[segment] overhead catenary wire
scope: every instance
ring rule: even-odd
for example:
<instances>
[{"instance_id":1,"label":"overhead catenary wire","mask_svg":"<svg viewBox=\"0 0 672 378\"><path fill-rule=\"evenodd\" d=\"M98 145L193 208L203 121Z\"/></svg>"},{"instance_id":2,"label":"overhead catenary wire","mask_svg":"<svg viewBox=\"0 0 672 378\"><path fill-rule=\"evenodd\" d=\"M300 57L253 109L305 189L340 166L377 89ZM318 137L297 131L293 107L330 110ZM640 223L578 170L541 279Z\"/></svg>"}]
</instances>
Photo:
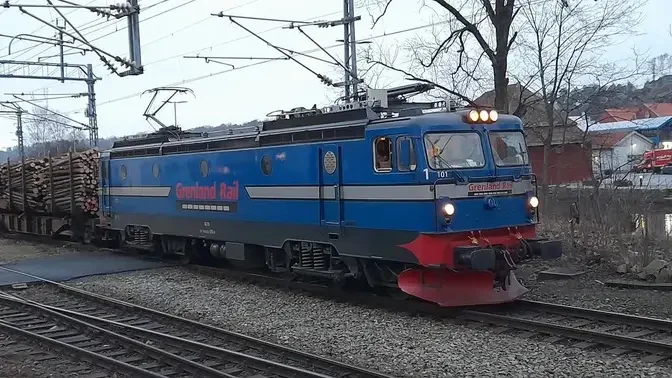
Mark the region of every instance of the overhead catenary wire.
<instances>
[{"instance_id":1,"label":"overhead catenary wire","mask_svg":"<svg viewBox=\"0 0 672 378\"><path fill-rule=\"evenodd\" d=\"M37 48L40 44L32 46L17 51L13 54L10 55L12 55L19 54L14 57L15 59L27 52ZM46 28L46 25L43 25L38 28L27 34L33 34L33 35L43 29ZM86 5L84 6L89 5L96 1L97 0L92 0L85 4ZM76 11L77 10L73 10L66 13L65 14L65 15L69 15ZM7 45L3 46L5 47L0 48L0 51L4 50L9 46ZM11 56L9 55L2 55L4 56L0 56L0 58L5 58ZM31 58L28 59L32 59L32 56Z\"/></svg>"},{"instance_id":2,"label":"overhead catenary wire","mask_svg":"<svg viewBox=\"0 0 672 378\"><path fill-rule=\"evenodd\" d=\"M167 84L162 86L167 86L182 85L221 75L227 73L277 61L277 58L270 59L261 61L220 71L218 71ZM385 33L357 40L356 43L360 43L415 31L424 29L435 26L449 24L452 20L447 18L446 20L427 23L425 24L390 32ZM142 92L132 94L99 103L98 106L102 106L108 104L132 98L141 94ZM314 53L323 49L327 50L343 46L340 44L336 44L321 48L316 48L302 51L297 53L306 54ZM186 54L191 54L208 49L207 47L202 49L196 50L166 58L146 64L147 65L161 62L166 60L184 56ZM225 42L220 45L247 38L253 37L249 35ZM262 34L274 30L283 28L280 26L256 34ZM543 0L532 0L529 4L537 4L543 2ZM328 16L327 15L315 17L316 18ZM68 113L68 114L76 112L76 110ZM341 12L335 12L331 14L340 13Z\"/></svg>"},{"instance_id":3,"label":"overhead catenary wire","mask_svg":"<svg viewBox=\"0 0 672 378\"><path fill-rule=\"evenodd\" d=\"M45 49L41 51L26 59L29 60L34 59L35 57L43 54L48 51L53 47L50 46ZM88 44L82 44L74 48L67 48L69 49L63 52L67 52L68 54L72 51ZM170 0L162 0L157 3L152 4L147 8L152 8L152 7L162 3L164 3ZM105 37L106 36L100 36L89 41L88 45L89 44ZM37 68L31 72L31 75L40 70L41 68L37 67L39 68ZM19 67L18 67L12 71L9 72L10 74L15 72L19 70L21 68ZM40 45L36 45L29 48L28 49L28 50L32 50L32 49L37 47ZM89 36L92 32L83 34L86 36ZM74 31L78 31L78 27L74 27ZM73 12L69 12L63 15L66 16ZM161 14L165 14L166 12L165 11L160 13ZM139 22L145 21L148 19L144 19ZM192 2L197 0L191 0L188 2ZM154 16L150 16L149 18L156 16L155 14ZM48 25L43 25L44 28ZM174 11L175 8L170 9ZM113 60L118 61L116 58ZM22 53L23 54L19 54L19 56L24 54ZM98 52L96 52L99 56ZM103 21L106 22L108 21Z\"/></svg>"},{"instance_id":4,"label":"overhead catenary wire","mask_svg":"<svg viewBox=\"0 0 672 378\"><path fill-rule=\"evenodd\" d=\"M35 107L61 117L69 121L77 124L82 126L85 129L89 129L89 125L83 123L75 120L57 112L37 104L29 100L27 100L15 95L12 96L21 102L25 102Z\"/></svg>"},{"instance_id":5,"label":"overhead catenary wire","mask_svg":"<svg viewBox=\"0 0 672 378\"><path fill-rule=\"evenodd\" d=\"M68 55L75 51L83 46L87 46L84 43L80 45L75 47L69 47L64 51L64 55ZM50 46L26 59L24 60L28 61L33 59L38 56L43 54L53 48ZM26 48L24 52L17 55L13 58L15 59L27 52L32 50L40 46L39 44ZM154 3L148 6L147 9L150 9L157 5L162 4L171 0L161 0L156 3ZM87 42L91 43L97 41L105 37L106 35L103 36L99 36ZM32 75L39 71L41 68L37 67L30 74ZM21 67L18 67L12 71L7 73L11 74L18 71ZM83 36L88 36L98 30L87 33L83 33L82 32ZM147 18L140 21L140 22L145 21L158 15L153 15ZM74 30L81 32L80 27L74 27ZM67 16L75 11L70 11L72 12L65 13L64 16ZM42 27L36 30L40 30L43 28L48 26L44 24ZM120 20L116 20L115 22L123 22L124 18ZM162 11L159 15L167 13L167 11ZM91 0L87 5L92 3L97 0ZM168 10L170 11L177 9L175 7ZM191 3L197 0L191 0L187 3ZM108 21L104 19L103 23L108 23ZM125 27L119 30L125 30L128 27ZM91 23L90 21L84 25ZM11 55L7 55L3 57L7 57ZM108 33L109 35L113 33Z\"/></svg>"},{"instance_id":6,"label":"overhead catenary wire","mask_svg":"<svg viewBox=\"0 0 672 378\"><path fill-rule=\"evenodd\" d=\"M184 57L184 55L194 54L203 51L222 46L242 40L254 37L250 35L246 35L241 37L236 38L194 50L189 51L162 58L157 60L143 63L143 66L146 67L170 60ZM164 39L175 35L178 31L174 31L170 33L149 42L140 46L145 47ZM252 4L261 0L251 0L245 3L240 4L226 10L227 11L233 10ZM28 93L32 93L57 86L62 84L55 83L54 84L38 88L27 92ZM194 26L208 19L213 19L210 15L208 17L184 27L178 30L182 31ZM314 19L330 16L340 13L340 12L332 12L314 17L309 19ZM277 26L258 33L259 34L264 34L272 31L281 29L283 26ZM92 67L95 69L103 66L99 64L99 65ZM101 77L104 79L112 75L108 75Z\"/></svg>"},{"instance_id":7,"label":"overhead catenary wire","mask_svg":"<svg viewBox=\"0 0 672 378\"><path fill-rule=\"evenodd\" d=\"M185 6L193 3L199 0L189 0L185 2L168 9L162 11L140 20L140 23L148 21L157 17L161 16L179 9ZM110 36L119 32L126 30L129 26L125 25L123 26L93 39L89 42L94 42ZM99 31L118 24L126 20L115 20L115 21L91 32L92 33ZM151 9L151 7L164 3L170 0L163 0L156 3L147 8ZM144 12L148 9L143 9Z\"/></svg>"},{"instance_id":8,"label":"overhead catenary wire","mask_svg":"<svg viewBox=\"0 0 672 378\"><path fill-rule=\"evenodd\" d=\"M210 78L224 74L278 61L275 59L269 59L236 67L232 69L227 69L174 82L168 84L160 85L162 87L168 87L182 85L196 82L205 79ZM450 22L450 20L445 20L421 25L392 32L375 35L357 40L356 43L360 43L379 39L405 33L419 30L434 26L445 24ZM132 94L99 103L98 107L136 97L143 92L138 92ZM320 51L320 47L311 49L300 51L301 54L308 54ZM339 47L343 47L341 43L323 47L323 48L328 50ZM77 111L69 111L65 114L71 114Z\"/></svg>"},{"instance_id":9,"label":"overhead catenary wire","mask_svg":"<svg viewBox=\"0 0 672 378\"><path fill-rule=\"evenodd\" d=\"M168 86L184 84L196 82L205 79L214 77L222 74L253 67L259 65L269 63L276 60L268 60L254 63L226 70L214 72L199 76L186 79L169 84ZM433 22L392 32L361 39L357 41L359 43L410 32L426 28L449 23L450 19L445 21ZM97 104L100 106L132 98L140 94L141 92L137 93L110 100ZM172 57L164 58L147 64L153 64L182 56L183 56L183 53ZM330 49L343 46L341 44L334 45L325 47L324 49ZM309 53L318 51L321 49L313 49L309 50L303 51L300 53ZM250 36L237 39L250 38ZM199 50L200 51L207 49L207 47Z\"/></svg>"},{"instance_id":10,"label":"overhead catenary wire","mask_svg":"<svg viewBox=\"0 0 672 378\"><path fill-rule=\"evenodd\" d=\"M213 19L209 15L208 17L181 28L149 42L142 44L141 47L145 47L165 39L199 24L209 19ZM153 15L147 18L140 20L140 23L160 16L172 11L179 9L181 7L197 0L190 0L190 1ZM92 39L91 42L94 42L120 31L127 29L127 26L104 35ZM261 0L250 0L245 3L237 5L228 9L229 10L234 10L254 3ZM54 87L60 84L56 83L51 85L45 86L27 92L31 93ZM180 57L185 54L190 54L188 53L181 53L183 54L174 55L164 60L166 60ZM145 67L159 62L158 60L153 62L146 62L142 65ZM94 66L94 70L103 66L102 63ZM203 48L203 50L221 45L220 43L209 47ZM103 79L113 75L109 75L103 76ZM169 0L163 0L159 3L163 3ZM158 5L158 3L154 3L153 5Z\"/></svg>"}]
</instances>

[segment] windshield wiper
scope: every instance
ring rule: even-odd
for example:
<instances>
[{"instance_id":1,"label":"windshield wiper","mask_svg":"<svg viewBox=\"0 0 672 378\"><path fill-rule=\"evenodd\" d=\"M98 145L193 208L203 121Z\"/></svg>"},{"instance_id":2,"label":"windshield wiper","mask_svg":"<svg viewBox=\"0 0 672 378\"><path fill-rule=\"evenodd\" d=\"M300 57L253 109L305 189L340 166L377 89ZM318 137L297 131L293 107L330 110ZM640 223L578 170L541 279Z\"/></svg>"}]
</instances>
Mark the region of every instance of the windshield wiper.
<instances>
[{"instance_id":1,"label":"windshield wiper","mask_svg":"<svg viewBox=\"0 0 672 378\"><path fill-rule=\"evenodd\" d=\"M451 165L446 159L441 156L442 151L443 151L452 137L453 136L451 136L448 141L444 144L443 149L439 149L439 154L434 154L434 157L438 157L442 164L443 166L444 164L456 175L459 181L465 181L461 174L456 170L456 168ZM432 145L432 147L436 149L436 145L430 141Z\"/></svg>"}]
</instances>

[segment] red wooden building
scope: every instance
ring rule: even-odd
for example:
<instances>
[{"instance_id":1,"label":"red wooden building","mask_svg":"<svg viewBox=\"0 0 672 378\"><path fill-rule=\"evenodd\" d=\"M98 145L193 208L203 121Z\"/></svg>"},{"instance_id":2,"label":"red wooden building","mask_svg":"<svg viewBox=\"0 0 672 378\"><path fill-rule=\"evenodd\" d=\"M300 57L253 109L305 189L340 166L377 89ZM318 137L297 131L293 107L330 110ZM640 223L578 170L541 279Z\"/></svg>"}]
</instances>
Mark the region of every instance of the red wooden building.
<instances>
[{"instance_id":1,"label":"red wooden building","mask_svg":"<svg viewBox=\"0 0 672 378\"><path fill-rule=\"evenodd\" d=\"M593 179L593 173L591 157L592 153L589 143L584 143L584 132L574 125L555 127L548 157L548 185L555 185L581 182ZM526 127L526 141L533 170L541 184L543 182L544 150L544 141L548 135L548 127Z\"/></svg>"}]
</instances>

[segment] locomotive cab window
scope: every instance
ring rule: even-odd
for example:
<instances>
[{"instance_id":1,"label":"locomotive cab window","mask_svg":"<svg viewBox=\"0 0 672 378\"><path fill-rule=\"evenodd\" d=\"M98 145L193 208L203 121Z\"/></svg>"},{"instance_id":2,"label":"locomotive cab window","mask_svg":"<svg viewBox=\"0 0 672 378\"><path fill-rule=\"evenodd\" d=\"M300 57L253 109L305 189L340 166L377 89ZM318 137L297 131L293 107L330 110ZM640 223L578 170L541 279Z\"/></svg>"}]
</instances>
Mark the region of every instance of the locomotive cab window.
<instances>
[{"instance_id":1,"label":"locomotive cab window","mask_svg":"<svg viewBox=\"0 0 672 378\"><path fill-rule=\"evenodd\" d=\"M380 137L374 140L374 167L376 172L388 172L392 171L392 140L387 137Z\"/></svg>"},{"instance_id":2,"label":"locomotive cab window","mask_svg":"<svg viewBox=\"0 0 672 378\"><path fill-rule=\"evenodd\" d=\"M416 170L417 163L417 159L414 145L413 140L409 137L398 137L396 141L397 169L401 172L408 172Z\"/></svg>"},{"instance_id":3,"label":"locomotive cab window","mask_svg":"<svg viewBox=\"0 0 672 378\"><path fill-rule=\"evenodd\" d=\"M479 134L475 132L461 132L457 133L436 133L426 134L424 139L426 151L430 168L437 170L471 168L481 168L485 166L485 160L484 153Z\"/></svg>"},{"instance_id":4,"label":"locomotive cab window","mask_svg":"<svg viewBox=\"0 0 672 378\"><path fill-rule=\"evenodd\" d=\"M494 159L497 166L510 166L525 165L529 164L529 159L524 136L520 131L501 131L499 132L490 132L489 135L490 143Z\"/></svg>"}]
</instances>

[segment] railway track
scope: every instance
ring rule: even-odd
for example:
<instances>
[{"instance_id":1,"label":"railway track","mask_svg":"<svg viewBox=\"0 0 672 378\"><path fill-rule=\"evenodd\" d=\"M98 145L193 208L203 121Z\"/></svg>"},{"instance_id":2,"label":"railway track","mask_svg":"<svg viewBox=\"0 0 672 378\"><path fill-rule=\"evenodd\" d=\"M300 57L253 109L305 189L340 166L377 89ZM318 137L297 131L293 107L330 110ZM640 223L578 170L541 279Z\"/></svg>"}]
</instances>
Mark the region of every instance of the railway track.
<instances>
[{"instance_id":1,"label":"railway track","mask_svg":"<svg viewBox=\"0 0 672 378\"><path fill-rule=\"evenodd\" d=\"M528 300L521 300L505 305L459 309L442 308L430 303L413 300L401 301L365 293L343 292L329 288L323 285L284 281L275 277L202 266L187 266L190 270L209 275L241 279L268 286L295 289L322 296L336 297L354 304L405 312L413 314L428 314L442 319L449 318L470 324L479 323L493 327L496 333L514 333L521 337L538 337L549 343L566 343L573 347L584 349L601 348L607 353L616 356L627 354L642 354L643 359L650 362L660 362L672 358L672 321L623 314Z\"/></svg>"},{"instance_id":2,"label":"railway track","mask_svg":"<svg viewBox=\"0 0 672 378\"><path fill-rule=\"evenodd\" d=\"M268 275L196 265L184 265L186 269L201 274L244 281L269 287L296 290L322 297L333 298L353 304L404 312L412 314L427 314L443 319L448 318L471 324L480 323L492 328L497 333L511 333L526 338L535 337L550 343L563 343L581 349L599 348L612 355L639 354L645 361L658 362L672 358L672 321L635 316L535 301L521 300L506 305L463 309L458 310L438 307L432 304L413 300L402 301L365 293L339 290L324 285L292 281ZM319 372L337 371L328 363L302 363L305 357L300 356L290 363L310 369L314 365ZM133 312L133 308L143 311L154 311L119 301L113 300L118 311ZM76 289L53 283L63 294L74 295L98 296L87 292L80 293ZM171 331L191 332L192 327L203 327L198 323L188 326L184 324ZM262 351L264 347L252 340L252 350ZM286 354L281 347L274 354L285 356L293 353ZM64 310L76 301L57 307ZM169 317L164 319L169 323L174 321L169 314L162 314ZM110 305L110 299L102 296L101 300ZM363 375L343 375L344 377L369 376L362 372ZM288 361L281 357L274 361ZM200 340L207 336L201 333ZM243 341L236 345L247 345ZM217 332L229 332L217 329Z\"/></svg>"},{"instance_id":3,"label":"railway track","mask_svg":"<svg viewBox=\"0 0 672 378\"><path fill-rule=\"evenodd\" d=\"M606 347L606 353L616 356L631 353L644 353L643 359L650 362L659 362L672 357L672 321L583 308L528 300L520 300L508 305L478 310L464 310L460 317L471 322L475 321L496 326L495 331L504 332L514 329L530 335L542 335L547 343L568 342L574 347L584 349L599 347Z\"/></svg>"},{"instance_id":4,"label":"railway track","mask_svg":"<svg viewBox=\"0 0 672 378\"><path fill-rule=\"evenodd\" d=\"M338 377L347 378L391 378L390 376L328 359L162 312L85 291L55 282L40 280L52 290L31 299L7 293L0 295L0 328L48 343L53 347L89 359L106 368L121 371L131 376L172 377L282 378L287 377L316 378Z\"/></svg>"}]
</instances>

